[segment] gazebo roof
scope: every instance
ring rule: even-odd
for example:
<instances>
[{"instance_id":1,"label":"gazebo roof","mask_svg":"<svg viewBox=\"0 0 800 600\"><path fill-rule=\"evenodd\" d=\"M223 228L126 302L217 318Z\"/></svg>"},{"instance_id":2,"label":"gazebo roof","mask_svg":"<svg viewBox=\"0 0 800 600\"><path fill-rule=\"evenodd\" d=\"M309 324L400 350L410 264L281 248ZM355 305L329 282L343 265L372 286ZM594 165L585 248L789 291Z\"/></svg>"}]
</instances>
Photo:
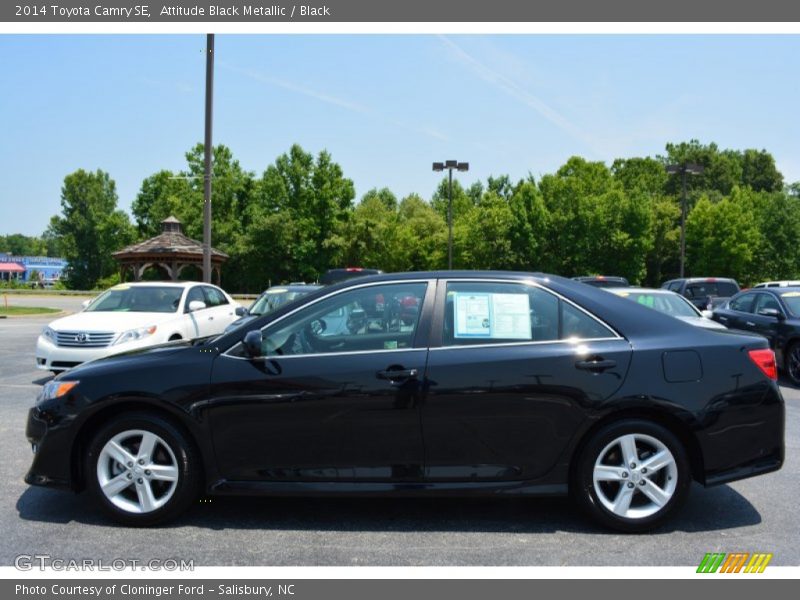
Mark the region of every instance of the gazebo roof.
<instances>
[{"instance_id":1,"label":"gazebo roof","mask_svg":"<svg viewBox=\"0 0 800 600\"><path fill-rule=\"evenodd\" d=\"M192 239L183 234L180 220L171 215L162 221L162 233L145 241L130 245L111 254L115 259L120 260L159 256L163 258L177 259L182 258L197 258L203 256L203 246L201 242ZM213 262L223 262L229 258L227 254L211 247L211 257Z\"/></svg>"}]
</instances>

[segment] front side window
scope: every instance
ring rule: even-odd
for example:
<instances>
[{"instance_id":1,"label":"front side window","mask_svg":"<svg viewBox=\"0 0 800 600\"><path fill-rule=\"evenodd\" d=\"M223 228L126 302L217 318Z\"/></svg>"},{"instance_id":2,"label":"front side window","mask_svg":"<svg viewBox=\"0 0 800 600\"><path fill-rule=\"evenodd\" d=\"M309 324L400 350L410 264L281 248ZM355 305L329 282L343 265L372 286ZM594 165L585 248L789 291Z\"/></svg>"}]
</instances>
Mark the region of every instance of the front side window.
<instances>
[{"instance_id":1,"label":"front side window","mask_svg":"<svg viewBox=\"0 0 800 600\"><path fill-rule=\"evenodd\" d=\"M188 291L187 296L185 302L185 312L189 313L190 309L190 303L196 301L202 302L207 305L207 301L203 292L201 286L194 286Z\"/></svg>"},{"instance_id":2,"label":"front side window","mask_svg":"<svg viewBox=\"0 0 800 600\"><path fill-rule=\"evenodd\" d=\"M227 304L229 303L222 292L216 288L208 286L203 286L203 290L205 294L206 298L206 302L207 306L211 307L215 307Z\"/></svg>"},{"instance_id":3,"label":"front side window","mask_svg":"<svg viewBox=\"0 0 800 600\"><path fill-rule=\"evenodd\" d=\"M779 304L776 298L770 294L761 293L763 294L759 294L755 304L754 312L759 315L763 309L774 309L782 312Z\"/></svg>"},{"instance_id":4,"label":"front side window","mask_svg":"<svg viewBox=\"0 0 800 600\"><path fill-rule=\"evenodd\" d=\"M586 339L616 337L614 333L599 321L549 292L538 287L516 283L472 282L448 282L443 329L443 346L451 346L485 344L553 341L569 339Z\"/></svg>"},{"instance_id":5,"label":"front side window","mask_svg":"<svg viewBox=\"0 0 800 600\"><path fill-rule=\"evenodd\" d=\"M407 349L412 348L427 287L427 283L402 283L370 286L346 291L308 306L264 330L263 353L268 356L284 356L367 351Z\"/></svg>"}]
</instances>

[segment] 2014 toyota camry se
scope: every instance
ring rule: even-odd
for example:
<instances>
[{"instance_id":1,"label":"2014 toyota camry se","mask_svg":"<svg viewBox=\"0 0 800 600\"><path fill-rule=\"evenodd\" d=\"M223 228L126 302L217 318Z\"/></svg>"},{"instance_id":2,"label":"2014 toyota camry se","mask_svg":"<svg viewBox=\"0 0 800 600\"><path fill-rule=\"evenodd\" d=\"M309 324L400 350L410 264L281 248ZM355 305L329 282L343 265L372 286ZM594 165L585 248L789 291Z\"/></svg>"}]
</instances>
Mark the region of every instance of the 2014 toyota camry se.
<instances>
[{"instance_id":1,"label":"2014 toyota camry se","mask_svg":"<svg viewBox=\"0 0 800 600\"><path fill-rule=\"evenodd\" d=\"M784 458L784 405L776 380L776 360L764 337L700 329L598 289L555 276L501 272L430 272L369 276L324 288L221 336L131 352L89 362L46 383L29 415L26 434L35 452L27 483L89 491L112 517L129 525L148 525L174 518L201 494L348 495L572 495L600 524L625 531L642 531L661 525L685 501L692 480L711 486L778 470Z\"/></svg>"}]
</instances>

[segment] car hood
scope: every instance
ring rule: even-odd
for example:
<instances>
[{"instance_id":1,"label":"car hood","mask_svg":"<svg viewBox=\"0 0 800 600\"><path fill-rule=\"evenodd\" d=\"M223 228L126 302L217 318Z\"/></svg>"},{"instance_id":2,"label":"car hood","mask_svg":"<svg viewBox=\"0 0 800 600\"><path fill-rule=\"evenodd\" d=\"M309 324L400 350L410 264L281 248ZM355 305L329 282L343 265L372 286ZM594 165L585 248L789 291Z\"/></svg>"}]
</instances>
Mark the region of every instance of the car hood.
<instances>
[{"instance_id":1,"label":"car hood","mask_svg":"<svg viewBox=\"0 0 800 600\"><path fill-rule=\"evenodd\" d=\"M80 312L54 321L48 325L56 331L109 331L120 332L135 328L148 326L161 323L175 318L178 313L134 312Z\"/></svg>"},{"instance_id":2,"label":"car hood","mask_svg":"<svg viewBox=\"0 0 800 600\"><path fill-rule=\"evenodd\" d=\"M191 340L177 340L111 355L91 360L83 363L58 376L59 379L79 379L86 375L104 375L121 369L128 372L131 368L148 366L155 363L157 365L169 357L176 354L189 351L196 352L196 346L200 345L206 338Z\"/></svg>"},{"instance_id":3,"label":"car hood","mask_svg":"<svg viewBox=\"0 0 800 600\"><path fill-rule=\"evenodd\" d=\"M695 326L704 328L709 329L728 329L723 325L710 319L703 317L677 316L677 318L685 322Z\"/></svg>"},{"instance_id":4,"label":"car hood","mask_svg":"<svg viewBox=\"0 0 800 600\"><path fill-rule=\"evenodd\" d=\"M238 319L230 324L225 328L225 333L227 333L250 322L254 321L262 315L248 315Z\"/></svg>"}]
</instances>

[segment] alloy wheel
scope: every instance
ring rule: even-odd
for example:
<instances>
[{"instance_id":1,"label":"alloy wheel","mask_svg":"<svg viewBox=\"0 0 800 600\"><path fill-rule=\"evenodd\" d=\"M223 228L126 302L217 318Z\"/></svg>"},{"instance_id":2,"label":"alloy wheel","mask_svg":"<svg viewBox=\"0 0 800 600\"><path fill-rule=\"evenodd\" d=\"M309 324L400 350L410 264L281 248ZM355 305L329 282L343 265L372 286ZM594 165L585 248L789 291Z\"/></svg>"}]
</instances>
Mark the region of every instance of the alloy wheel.
<instances>
[{"instance_id":1,"label":"alloy wheel","mask_svg":"<svg viewBox=\"0 0 800 600\"><path fill-rule=\"evenodd\" d=\"M596 459L592 475L595 494L602 505L616 516L628 519L642 519L656 514L666 506L675 493L678 482L678 469L675 458L666 445L655 437L638 433L629 433L615 439L605 446Z\"/></svg>"},{"instance_id":2,"label":"alloy wheel","mask_svg":"<svg viewBox=\"0 0 800 600\"><path fill-rule=\"evenodd\" d=\"M125 512L137 514L144 514L152 512L164 506L172 497L177 487L179 476L178 462L173 451L163 439L151 431L132 429L117 434L107 441L99 454L97 462L97 479L100 489L106 498L114 505Z\"/></svg>"}]
</instances>

